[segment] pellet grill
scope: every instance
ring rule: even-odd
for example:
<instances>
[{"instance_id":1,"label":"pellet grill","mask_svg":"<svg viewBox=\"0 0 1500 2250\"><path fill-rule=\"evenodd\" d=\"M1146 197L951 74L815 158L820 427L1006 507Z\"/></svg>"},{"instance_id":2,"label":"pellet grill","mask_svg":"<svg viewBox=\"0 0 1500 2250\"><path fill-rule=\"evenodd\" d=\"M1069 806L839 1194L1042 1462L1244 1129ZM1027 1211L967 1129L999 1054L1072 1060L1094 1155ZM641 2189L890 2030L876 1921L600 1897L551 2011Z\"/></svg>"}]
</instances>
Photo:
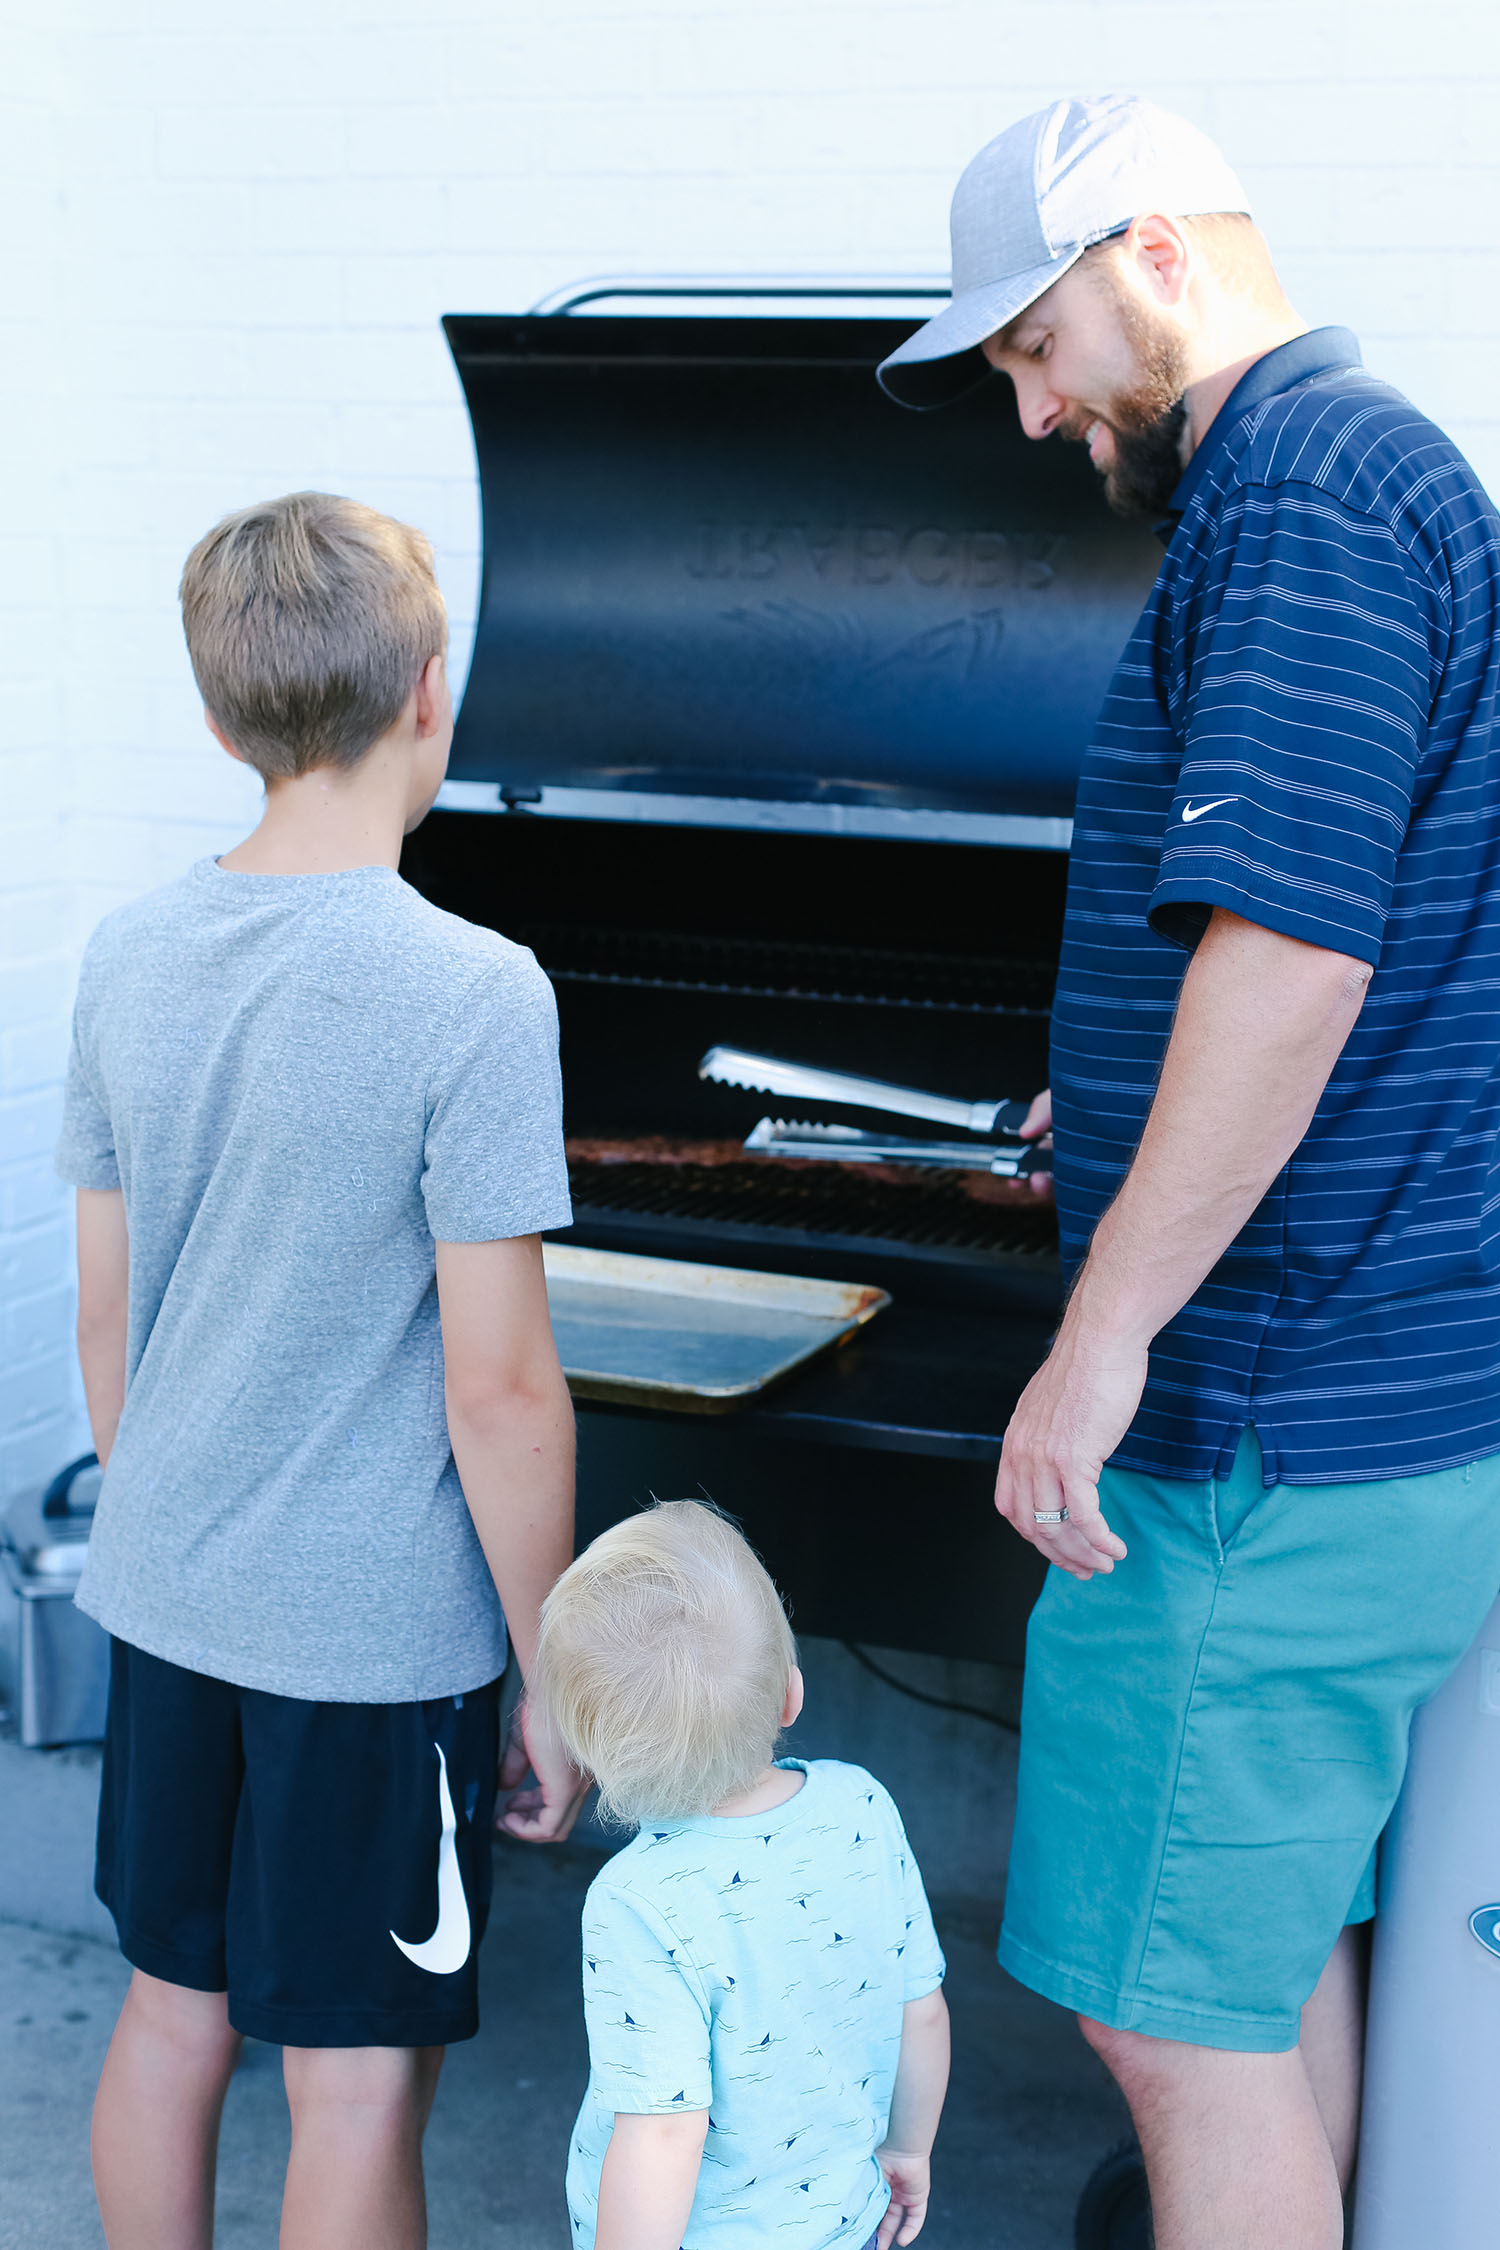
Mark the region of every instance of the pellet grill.
<instances>
[{"instance_id":1,"label":"pellet grill","mask_svg":"<svg viewBox=\"0 0 1500 2250\"><path fill-rule=\"evenodd\" d=\"M472 420L483 507L483 570L476 641L443 796L408 846L402 870L429 898L533 946L558 996L577 1245L882 1285L894 1302L845 1345L739 1413L714 1418L586 1406L580 1416L580 1534L586 1537L645 1497L706 1492L738 1515L788 1593L801 1631L994 1661L1016 1662L1040 1567L992 1510L994 1464L1011 1405L1045 1349L1061 1291L1051 1210L1020 1190L921 1165L786 1164L739 1149L760 1118L810 1109L699 1078L704 1051L723 1043L970 1099L1031 1096L1044 1083L1077 768L1111 672L1150 584L1158 553L1150 533L1112 518L1080 449L1027 442L1000 380L933 416L903 412L880 393L873 370L912 322L857 312L718 309L582 310L444 320ZM846 1106L815 1113L866 1128L893 1121Z\"/></svg>"}]
</instances>

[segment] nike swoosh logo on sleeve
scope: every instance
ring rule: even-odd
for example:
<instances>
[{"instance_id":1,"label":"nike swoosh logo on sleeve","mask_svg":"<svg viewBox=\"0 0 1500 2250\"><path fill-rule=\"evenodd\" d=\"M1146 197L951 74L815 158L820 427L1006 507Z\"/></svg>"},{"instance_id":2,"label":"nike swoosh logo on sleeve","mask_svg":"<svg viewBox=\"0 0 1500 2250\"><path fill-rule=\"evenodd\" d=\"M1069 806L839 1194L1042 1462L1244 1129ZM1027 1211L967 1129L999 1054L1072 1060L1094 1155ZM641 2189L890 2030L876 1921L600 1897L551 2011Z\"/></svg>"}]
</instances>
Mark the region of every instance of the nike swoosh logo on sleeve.
<instances>
[{"instance_id":1,"label":"nike swoosh logo on sleeve","mask_svg":"<svg viewBox=\"0 0 1500 2250\"><path fill-rule=\"evenodd\" d=\"M438 1920L429 1939L415 1943L403 1940L393 1930L389 1933L397 1946L414 1965L432 1974L452 1974L466 1964L470 1949L472 1927L456 1851L456 1820L447 1777L446 1761L440 1745L435 1745L439 1760L439 1803L441 1830L438 1872Z\"/></svg>"},{"instance_id":2,"label":"nike swoosh logo on sleeve","mask_svg":"<svg viewBox=\"0 0 1500 2250\"><path fill-rule=\"evenodd\" d=\"M1184 806L1181 818L1185 824L1195 821L1207 813L1238 801L1237 797L1226 797L1218 800L1213 800L1197 806L1189 803Z\"/></svg>"}]
</instances>

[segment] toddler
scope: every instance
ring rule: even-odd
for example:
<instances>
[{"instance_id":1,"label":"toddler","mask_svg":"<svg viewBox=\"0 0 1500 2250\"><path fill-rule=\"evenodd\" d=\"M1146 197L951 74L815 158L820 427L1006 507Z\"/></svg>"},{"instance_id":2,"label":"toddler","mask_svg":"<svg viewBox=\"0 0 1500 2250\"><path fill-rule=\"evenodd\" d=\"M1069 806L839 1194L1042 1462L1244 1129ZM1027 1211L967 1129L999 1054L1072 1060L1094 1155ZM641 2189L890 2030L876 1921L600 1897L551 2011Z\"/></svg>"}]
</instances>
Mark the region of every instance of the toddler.
<instances>
[{"instance_id":1,"label":"toddler","mask_svg":"<svg viewBox=\"0 0 1500 2250\"><path fill-rule=\"evenodd\" d=\"M873 1776L850 1763L773 1757L779 1732L797 1719L804 1694L793 1639L775 1586L736 1528L708 1505L670 1501L612 1527L565 1572L545 1602L533 1690L574 1763L597 1778L604 1814L639 1830L590 1885L583 1920L583 1987L592 2068L571 2145L566 2188L578 2250L758 2250L907 2245L920 2233L929 2194L929 2158L948 2078L948 2030L941 1955L918 1871L893 1802Z\"/></svg>"}]
</instances>

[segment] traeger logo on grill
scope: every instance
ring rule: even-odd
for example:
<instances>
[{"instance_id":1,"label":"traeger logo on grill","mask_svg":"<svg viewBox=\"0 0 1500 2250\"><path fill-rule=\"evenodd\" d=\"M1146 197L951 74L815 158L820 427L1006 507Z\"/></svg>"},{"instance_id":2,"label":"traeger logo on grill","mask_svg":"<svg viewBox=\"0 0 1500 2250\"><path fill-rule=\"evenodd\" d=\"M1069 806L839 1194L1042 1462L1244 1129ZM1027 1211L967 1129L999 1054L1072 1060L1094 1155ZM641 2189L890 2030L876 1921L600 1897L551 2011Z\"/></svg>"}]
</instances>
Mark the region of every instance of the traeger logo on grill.
<instances>
[{"instance_id":1,"label":"traeger logo on grill","mask_svg":"<svg viewBox=\"0 0 1500 2250\"><path fill-rule=\"evenodd\" d=\"M885 525L822 525L794 522L750 523L703 521L683 563L688 575L701 580L758 582L798 576L833 585L882 585L904 578L924 588L1041 589L1053 582L1055 561L1064 546L1063 534L950 531L932 525L905 530Z\"/></svg>"}]
</instances>

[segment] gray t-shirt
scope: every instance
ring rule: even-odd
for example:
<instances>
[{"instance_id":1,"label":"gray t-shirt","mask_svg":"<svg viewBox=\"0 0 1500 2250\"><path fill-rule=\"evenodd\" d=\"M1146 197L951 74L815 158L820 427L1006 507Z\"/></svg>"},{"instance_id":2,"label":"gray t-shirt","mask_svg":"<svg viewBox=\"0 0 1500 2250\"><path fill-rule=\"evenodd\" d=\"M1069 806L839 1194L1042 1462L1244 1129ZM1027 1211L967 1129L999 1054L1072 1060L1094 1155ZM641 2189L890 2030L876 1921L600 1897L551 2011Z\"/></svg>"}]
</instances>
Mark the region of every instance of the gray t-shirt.
<instances>
[{"instance_id":1,"label":"gray t-shirt","mask_svg":"<svg viewBox=\"0 0 1500 2250\"><path fill-rule=\"evenodd\" d=\"M451 1461L433 1243L511 1238L569 1223L554 996L530 952L430 905L388 868L284 877L229 871L208 859L176 883L107 916L88 944L81 976L57 1169L76 1186L123 1190L130 1233L128 1392L95 1521L78 1603L113 1634L168 1661L249 1687L315 1700L397 1702L463 1693L494 1677L505 1663L505 1622Z\"/></svg>"}]
</instances>

